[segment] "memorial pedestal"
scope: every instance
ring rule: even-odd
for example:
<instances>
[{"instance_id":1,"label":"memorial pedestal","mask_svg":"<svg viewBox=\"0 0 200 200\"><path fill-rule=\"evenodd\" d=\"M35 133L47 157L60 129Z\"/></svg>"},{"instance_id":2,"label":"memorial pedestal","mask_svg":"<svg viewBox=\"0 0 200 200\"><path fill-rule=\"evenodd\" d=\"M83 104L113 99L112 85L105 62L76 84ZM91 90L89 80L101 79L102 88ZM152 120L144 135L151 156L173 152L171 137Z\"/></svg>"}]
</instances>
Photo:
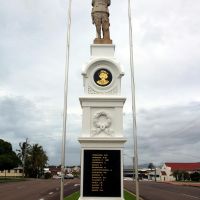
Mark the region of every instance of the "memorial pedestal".
<instances>
[{"instance_id":1,"label":"memorial pedestal","mask_svg":"<svg viewBox=\"0 0 200 200\"><path fill-rule=\"evenodd\" d=\"M84 68L82 73L84 82L84 86L85 96L79 98L83 112L82 119L82 131L79 140L81 147L81 185L80 200L101 200L105 199L114 200L123 200L123 148L126 141L123 135L123 106L126 99L121 96L121 78L124 74L120 65L114 57L114 53L115 45L91 45L91 58L88 63Z\"/></svg>"}]
</instances>

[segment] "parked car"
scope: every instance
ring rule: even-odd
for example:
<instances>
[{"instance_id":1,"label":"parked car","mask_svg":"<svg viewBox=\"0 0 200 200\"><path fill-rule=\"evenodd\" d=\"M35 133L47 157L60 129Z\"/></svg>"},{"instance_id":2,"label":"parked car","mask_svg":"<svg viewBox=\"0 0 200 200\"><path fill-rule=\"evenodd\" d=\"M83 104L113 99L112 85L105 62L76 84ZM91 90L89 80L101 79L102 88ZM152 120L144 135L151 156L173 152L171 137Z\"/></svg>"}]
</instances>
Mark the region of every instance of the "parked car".
<instances>
[{"instance_id":1,"label":"parked car","mask_svg":"<svg viewBox=\"0 0 200 200\"><path fill-rule=\"evenodd\" d=\"M64 178L67 179L73 179L74 178L73 174L66 174Z\"/></svg>"},{"instance_id":2,"label":"parked car","mask_svg":"<svg viewBox=\"0 0 200 200\"><path fill-rule=\"evenodd\" d=\"M55 175L51 178L56 179L60 179L61 177L62 176Z\"/></svg>"}]
</instances>

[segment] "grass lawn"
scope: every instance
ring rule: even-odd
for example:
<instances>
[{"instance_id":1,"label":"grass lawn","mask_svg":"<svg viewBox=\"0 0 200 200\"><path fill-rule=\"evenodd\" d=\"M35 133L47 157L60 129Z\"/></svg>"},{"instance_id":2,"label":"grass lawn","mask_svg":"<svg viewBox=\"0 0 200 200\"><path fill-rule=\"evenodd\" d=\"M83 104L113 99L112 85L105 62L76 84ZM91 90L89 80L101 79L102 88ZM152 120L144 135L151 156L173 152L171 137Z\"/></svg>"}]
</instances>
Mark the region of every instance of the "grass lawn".
<instances>
[{"instance_id":1,"label":"grass lawn","mask_svg":"<svg viewBox=\"0 0 200 200\"><path fill-rule=\"evenodd\" d=\"M76 192L64 198L66 199L63 200L78 200L79 196L80 196L80 192L78 192L80 191ZM134 196L130 193L128 191L124 191L124 196L125 200L135 200L136 199L135 196Z\"/></svg>"},{"instance_id":2,"label":"grass lawn","mask_svg":"<svg viewBox=\"0 0 200 200\"><path fill-rule=\"evenodd\" d=\"M11 177L13 178L9 177L1 177L0 180L0 184L2 183L15 182L24 181L27 179L23 178L19 178Z\"/></svg>"},{"instance_id":3,"label":"grass lawn","mask_svg":"<svg viewBox=\"0 0 200 200\"><path fill-rule=\"evenodd\" d=\"M128 191L124 191L124 196L125 200L136 200L135 196L134 196L130 193Z\"/></svg>"},{"instance_id":4,"label":"grass lawn","mask_svg":"<svg viewBox=\"0 0 200 200\"><path fill-rule=\"evenodd\" d=\"M64 198L64 200L78 200L79 196L80 196L80 192L79 191L74 193L73 193L70 195Z\"/></svg>"}]
</instances>

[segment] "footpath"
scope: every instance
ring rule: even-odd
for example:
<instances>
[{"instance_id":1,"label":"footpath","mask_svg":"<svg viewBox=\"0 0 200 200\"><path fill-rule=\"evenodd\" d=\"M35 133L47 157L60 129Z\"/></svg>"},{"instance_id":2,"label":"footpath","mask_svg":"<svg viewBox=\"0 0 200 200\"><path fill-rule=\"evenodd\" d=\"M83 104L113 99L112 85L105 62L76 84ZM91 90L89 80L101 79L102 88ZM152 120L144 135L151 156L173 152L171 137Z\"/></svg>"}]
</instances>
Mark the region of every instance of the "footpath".
<instances>
[{"instance_id":1,"label":"footpath","mask_svg":"<svg viewBox=\"0 0 200 200\"><path fill-rule=\"evenodd\" d=\"M196 187L200 187L200 182L179 182L173 181L175 182L162 182L164 183L176 185L187 186Z\"/></svg>"}]
</instances>

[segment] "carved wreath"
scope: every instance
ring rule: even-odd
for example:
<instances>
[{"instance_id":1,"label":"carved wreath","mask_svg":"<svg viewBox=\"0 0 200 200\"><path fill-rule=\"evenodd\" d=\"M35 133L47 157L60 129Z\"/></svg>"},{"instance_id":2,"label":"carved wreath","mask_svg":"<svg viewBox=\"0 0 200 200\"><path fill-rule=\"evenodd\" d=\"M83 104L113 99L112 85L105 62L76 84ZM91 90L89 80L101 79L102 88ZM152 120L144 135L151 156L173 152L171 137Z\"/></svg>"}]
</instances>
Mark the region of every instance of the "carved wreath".
<instances>
[{"instance_id":1,"label":"carved wreath","mask_svg":"<svg viewBox=\"0 0 200 200\"><path fill-rule=\"evenodd\" d=\"M109 127L110 127L112 122L111 123L111 118L109 114L103 111L101 112L99 112L94 115L93 122L95 128L97 128L93 130L93 134L96 135L101 133L105 133L106 134L111 135L112 131Z\"/></svg>"}]
</instances>

